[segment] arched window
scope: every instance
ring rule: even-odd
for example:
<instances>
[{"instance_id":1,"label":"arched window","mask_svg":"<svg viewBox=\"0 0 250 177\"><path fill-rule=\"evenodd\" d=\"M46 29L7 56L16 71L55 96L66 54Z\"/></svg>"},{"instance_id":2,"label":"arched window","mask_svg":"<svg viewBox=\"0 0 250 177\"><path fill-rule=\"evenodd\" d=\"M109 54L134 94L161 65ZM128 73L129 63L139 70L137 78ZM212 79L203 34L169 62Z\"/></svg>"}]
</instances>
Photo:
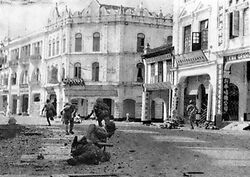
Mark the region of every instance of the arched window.
<instances>
[{"instance_id":1,"label":"arched window","mask_svg":"<svg viewBox=\"0 0 250 177\"><path fill-rule=\"evenodd\" d=\"M11 81L12 85L16 85L16 77L17 77L16 73L12 73L11 77Z\"/></svg>"},{"instance_id":2,"label":"arched window","mask_svg":"<svg viewBox=\"0 0 250 177\"><path fill-rule=\"evenodd\" d=\"M100 63L96 62L92 64L92 81L99 81L99 64Z\"/></svg>"},{"instance_id":3,"label":"arched window","mask_svg":"<svg viewBox=\"0 0 250 177\"><path fill-rule=\"evenodd\" d=\"M100 51L100 33L97 32L93 34L93 51Z\"/></svg>"},{"instance_id":4,"label":"arched window","mask_svg":"<svg viewBox=\"0 0 250 177\"><path fill-rule=\"evenodd\" d=\"M65 79L65 68L63 66L62 71L62 80Z\"/></svg>"},{"instance_id":5,"label":"arched window","mask_svg":"<svg viewBox=\"0 0 250 177\"><path fill-rule=\"evenodd\" d=\"M58 68L56 66L52 66L51 71L51 78L50 83L58 83Z\"/></svg>"},{"instance_id":6,"label":"arched window","mask_svg":"<svg viewBox=\"0 0 250 177\"><path fill-rule=\"evenodd\" d=\"M145 39L145 35L141 33L137 34L137 52L143 52L144 48Z\"/></svg>"},{"instance_id":7,"label":"arched window","mask_svg":"<svg viewBox=\"0 0 250 177\"><path fill-rule=\"evenodd\" d=\"M53 40L52 52L52 56L56 55L55 54L55 40Z\"/></svg>"},{"instance_id":8,"label":"arched window","mask_svg":"<svg viewBox=\"0 0 250 177\"><path fill-rule=\"evenodd\" d=\"M51 41L49 41L49 53L48 55L50 58L51 54Z\"/></svg>"},{"instance_id":9,"label":"arched window","mask_svg":"<svg viewBox=\"0 0 250 177\"><path fill-rule=\"evenodd\" d=\"M137 66L138 70L137 75L137 82L143 82L143 78L144 72L143 74L144 66L142 62L138 63Z\"/></svg>"},{"instance_id":10,"label":"arched window","mask_svg":"<svg viewBox=\"0 0 250 177\"><path fill-rule=\"evenodd\" d=\"M82 50L82 34L81 33L77 33L75 36L75 52L81 52Z\"/></svg>"},{"instance_id":11,"label":"arched window","mask_svg":"<svg viewBox=\"0 0 250 177\"><path fill-rule=\"evenodd\" d=\"M77 78L81 78L81 64L79 63L75 63L74 66L74 77Z\"/></svg>"},{"instance_id":12,"label":"arched window","mask_svg":"<svg viewBox=\"0 0 250 177\"><path fill-rule=\"evenodd\" d=\"M59 38L57 38L56 45L56 53L58 56L59 52Z\"/></svg>"},{"instance_id":13,"label":"arched window","mask_svg":"<svg viewBox=\"0 0 250 177\"><path fill-rule=\"evenodd\" d=\"M28 84L28 72L26 69L22 74L21 80L21 84Z\"/></svg>"},{"instance_id":14,"label":"arched window","mask_svg":"<svg viewBox=\"0 0 250 177\"><path fill-rule=\"evenodd\" d=\"M40 81L40 71L38 67L35 72L35 79L36 81Z\"/></svg>"},{"instance_id":15,"label":"arched window","mask_svg":"<svg viewBox=\"0 0 250 177\"><path fill-rule=\"evenodd\" d=\"M63 49L63 53L67 52L66 51L66 38L64 34L63 39L63 47L62 45Z\"/></svg>"},{"instance_id":16,"label":"arched window","mask_svg":"<svg viewBox=\"0 0 250 177\"><path fill-rule=\"evenodd\" d=\"M168 36L167 39L167 43L168 45L172 45L172 36Z\"/></svg>"}]
</instances>

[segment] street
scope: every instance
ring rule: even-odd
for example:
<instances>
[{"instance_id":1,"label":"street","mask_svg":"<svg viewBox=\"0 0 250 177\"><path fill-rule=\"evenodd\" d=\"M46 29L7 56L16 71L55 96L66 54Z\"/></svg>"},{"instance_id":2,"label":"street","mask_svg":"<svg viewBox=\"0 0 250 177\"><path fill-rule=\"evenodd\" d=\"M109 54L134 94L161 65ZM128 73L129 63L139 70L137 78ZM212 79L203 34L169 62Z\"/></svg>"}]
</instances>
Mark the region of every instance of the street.
<instances>
[{"instance_id":1,"label":"street","mask_svg":"<svg viewBox=\"0 0 250 177\"><path fill-rule=\"evenodd\" d=\"M161 129L156 126L146 126L139 123L125 122L116 122L118 129L113 137L108 141L115 146L107 148L107 151L111 152L111 158L110 162L101 163L100 165L85 165L69 166L66 161L70 156L70 148L74 135L65 135L64 126L60 124L55 124L51 127L43 125L36 126L30 125L26 125L23 133L17 133L16 137L7 139L0 139L0 161L1 175L7 175L11 176L18 175L23 175L62 176L66 174L119 174L120 176L145 177L169 177L192 176L213 177L217 176L238 177L236 176L246 177L250 175L250 162L249 158L250 154L250 146L248 142L250 136L250 132L246 131L205 130L201 129L190 130L188 126L175 130ZM88 121L75 125L75 134L80 136L84 135L88 125L92 123L97 123L94 121ZM37 158L41 153L44 157L44 159ZM1 125L1 131L4 125Z\"/></svg>"}]
</instances>

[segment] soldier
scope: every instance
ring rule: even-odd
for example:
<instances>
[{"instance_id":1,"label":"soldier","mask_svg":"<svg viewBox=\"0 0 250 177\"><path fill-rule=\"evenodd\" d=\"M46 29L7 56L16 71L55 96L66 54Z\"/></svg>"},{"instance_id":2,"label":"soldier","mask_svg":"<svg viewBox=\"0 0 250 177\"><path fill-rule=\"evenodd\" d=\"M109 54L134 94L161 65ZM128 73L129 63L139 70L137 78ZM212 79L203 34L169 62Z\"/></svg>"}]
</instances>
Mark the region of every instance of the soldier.
<instances>
[{"instance_id":1,"label":"soldier","mask_svg":"<svg viewBox=\"0 0 250 177\"><path fill-rule=\"evenodd\" d=\"M43 108L42 111L42 115L45 110L47 121L49 126L51 126L50 119L53 120L54 114L55 116L56 111L53 105L49 99L48 100L47 98L46 103Z\"/></svg>"},{"instance_id":2,"label":"soldier","mask_svg":"<svg viewBox=\"0 0 250 177\"><path fill-rule=\"evenodd\" d=\"M105 146L108 138L110 138L114 133L116 129L115 124L114 122L110 121L105 126L105 128L98 126L94 124L89 125L86 137L85 136L79 141L77 141L77 136L74 138L71 149L71 154L73 158L71 158L67 160L68 164L72 165L76 165L81 163L90 164L99 164L100 162L104 162L109 160L110 158L110 153L106 152L105 150Z\"/></svg>"},{"instance_id":3,"label":"soldier","mask_svg":"<svg viewBox=\"0 0 250 177\"><path fill-rule=\"evenodd\" d=\"M97 118L98 124L101 128L103 126L102 123L103 119L105 122L105 123L110 121L109 116L110 118L110 111L108 105L104 103L102 98L99 98L97 99L92 111L87 117L88 119L94 112Z\"/></svg>"},{"instance_id":4,"label":"soldier","mask_svg":"<svg viewBox=\"0 0 250 177\"><path fill-rule=\"evenodd\" d=\"M196 115L198 110L196 106L192 100L190 100L189 103L188 107L187 105L187 110L188 114L191 127L191 129L194 129L193 123L197 123L196 124L198 128L198 121L196 121Z\"/></svg>"},{"instance_id":5,"label":"soldier","mask_svg":"<svg viewBox=\"0 0 250 177\"><path fill-rule=\"evenodd\" d=\"M61 114L63 117L63 121L65 125L66 135L69 135L69 133L74 134L73 130L74 122L74 114L76 110L74 105L70 104L71 103L66 103L62 111L61 110ZM68 126L70 123L70 131L68 131Z\"/></svg>"}]
</instances>

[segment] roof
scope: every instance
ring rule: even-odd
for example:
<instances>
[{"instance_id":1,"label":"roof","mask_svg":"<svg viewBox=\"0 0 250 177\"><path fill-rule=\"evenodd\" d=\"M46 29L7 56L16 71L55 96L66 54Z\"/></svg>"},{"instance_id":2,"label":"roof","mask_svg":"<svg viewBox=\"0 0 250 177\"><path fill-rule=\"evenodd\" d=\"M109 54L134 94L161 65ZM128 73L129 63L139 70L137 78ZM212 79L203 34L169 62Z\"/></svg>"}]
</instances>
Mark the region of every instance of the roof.
<instances>
[{"instance_id":1,"label":"roof","mask_svg":"<svg viewBox=\"0 0 250 177\"><path fill-rule=\"evenodd\" d=\"M149 58L162 55L170 53L172 53L172 52L174 48L172 45L162 45L162 46L151 49L148 49L147 53L142 55L142 58L146 59Z\"/></svg>"}]
</instances>

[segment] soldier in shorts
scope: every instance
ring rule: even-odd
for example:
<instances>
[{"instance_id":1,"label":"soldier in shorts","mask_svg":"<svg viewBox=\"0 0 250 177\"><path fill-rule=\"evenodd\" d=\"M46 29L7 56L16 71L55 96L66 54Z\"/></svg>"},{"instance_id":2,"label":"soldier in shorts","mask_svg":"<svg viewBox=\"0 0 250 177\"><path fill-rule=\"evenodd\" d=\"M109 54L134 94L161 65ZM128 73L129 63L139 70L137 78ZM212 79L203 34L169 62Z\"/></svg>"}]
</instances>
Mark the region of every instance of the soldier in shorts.
<instances>
[{"instance_id":1,"label":"soldier in shorts","mask_svg":"<svg viewBox=\"0 0 250 177\"><path fill-rule=\"evenodd\" d=\"M74 105L69 103L66 103L62 111L61 110L61 114L63 117L63 121L65 125L66 133L66 135L69 135L69 133L74 134L73 130L74 122L74 116L73 116L76 110ZM68 126L70 123L70 131L68 131Z\"/></svg>"}]
</instances>

